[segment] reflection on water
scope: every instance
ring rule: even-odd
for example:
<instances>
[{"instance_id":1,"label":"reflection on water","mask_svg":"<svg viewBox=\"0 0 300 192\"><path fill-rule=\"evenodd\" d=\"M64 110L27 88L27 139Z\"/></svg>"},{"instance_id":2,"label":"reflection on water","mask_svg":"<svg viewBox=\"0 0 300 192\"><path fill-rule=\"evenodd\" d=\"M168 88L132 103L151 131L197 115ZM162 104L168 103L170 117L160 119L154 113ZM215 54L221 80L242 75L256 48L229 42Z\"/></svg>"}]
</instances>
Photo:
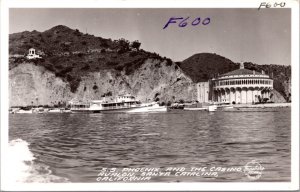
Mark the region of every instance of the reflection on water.
<instances>
[{"instance_id":1,"label":"reflection on water","mask_svg":"<svg viewBox=\"0 0 300 192\"><path fill-rule=\"evenodd\" d=\"M9 132L10 140L20 138L30 143L30 149L36 158L35 162L46 164L57 175L68 179L73 182L95 182L96 175L102 167L172 167L231 166L242 166L253 159L261 161L265 169L259 181L290 181L290 116L290 108L274 112L241 112L237 113L225 112L217 112L213 113L189 111L141 114L128 114L124 113L116 114L15 114L10 116L10 128ZM182 181L248 181L244 174L226 174L213 179L206 179L202 177L194 178L195 177L176 179ZM155 181L174 181L167 178L161 178Z\"/></svg>"}]
</instances>

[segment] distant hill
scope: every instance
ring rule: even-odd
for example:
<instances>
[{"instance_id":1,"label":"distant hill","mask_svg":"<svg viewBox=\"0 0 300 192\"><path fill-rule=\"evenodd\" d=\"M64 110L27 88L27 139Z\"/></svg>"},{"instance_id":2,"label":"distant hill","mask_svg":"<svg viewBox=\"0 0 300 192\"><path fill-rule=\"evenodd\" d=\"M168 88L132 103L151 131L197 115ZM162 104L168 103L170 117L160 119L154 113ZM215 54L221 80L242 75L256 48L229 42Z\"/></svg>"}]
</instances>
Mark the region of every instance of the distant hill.
<instances>
[{"instance_id":1,"label":"distant hill","mask_svg":"<svg viewBox=\"0 0 300 192\"><path fill-rule=\"evenodd\" d=\"M182 62L178 63L180 67L185 73L191 77L194 82L197 82L206 81L211 78L219 74L222 74L239 68L239 65L224 57L216 54L210 53L198 53L186 59Z\"/></svg>"}]
</instances>

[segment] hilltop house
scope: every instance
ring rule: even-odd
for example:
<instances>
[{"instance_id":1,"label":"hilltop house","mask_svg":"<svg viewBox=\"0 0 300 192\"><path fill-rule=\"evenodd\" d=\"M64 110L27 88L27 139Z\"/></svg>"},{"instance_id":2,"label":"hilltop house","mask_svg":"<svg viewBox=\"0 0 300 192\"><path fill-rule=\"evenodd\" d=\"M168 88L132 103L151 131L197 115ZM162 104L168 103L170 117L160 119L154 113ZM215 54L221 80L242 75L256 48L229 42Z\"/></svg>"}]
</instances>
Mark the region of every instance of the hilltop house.
<instances>
[{"instance_id":1,"label":"hilltop house","mask_svg":"<svg viewBox=\"0 0 300 192\"><path fill-rule=\"evenodd\" d=\"M35 49L34 48L30 48L29 51L28 55L26 57L29 59L41 58L40 55L39 55L35 53Z\"/></svg>"}]
</instances>

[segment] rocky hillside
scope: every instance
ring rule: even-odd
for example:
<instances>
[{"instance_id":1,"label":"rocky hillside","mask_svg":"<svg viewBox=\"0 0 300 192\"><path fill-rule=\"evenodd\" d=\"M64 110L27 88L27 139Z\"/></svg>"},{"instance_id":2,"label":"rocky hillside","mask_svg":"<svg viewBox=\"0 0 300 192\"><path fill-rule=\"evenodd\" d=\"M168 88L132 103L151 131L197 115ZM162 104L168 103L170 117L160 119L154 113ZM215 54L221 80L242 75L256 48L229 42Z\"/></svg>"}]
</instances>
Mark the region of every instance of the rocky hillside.
<instances>
[{"instance_id":1,"label":"rocky hillside","mask_svg":"<svg viewBox=\"0 0 300 192\"><path fill-rule=\"evenodd\" d=\"M206 53L196 54L182 62L176 63L169 59L140 49L141 42L136 41L130 42L124 39L113 40L82 33L76 29L71 29L65 26L60 25L43 32L36 31L16 33L9 36L9 49L10 57L9 61L10 95L10 106L43 105L61 105L73 99L85 101L92 99L100 99L104 96L114 96L127 93L134 95L142 101L159 101L163 102L183 100L187 101L196 100L196 91L195 82L205 81L212 77L238 68L237 64L224 57L214 54ZM279 92L276 96L280 102L283 97L287 99L289 92L290 68L276 65L258 65L251 63L245 63L246 68L259 70L263 69L274 76L274 87ZM30 47L35 48L42 59L27 60L26 56Z\"/></svg>"},{"instance_id":2,"label":"rocky hillside","mask_svg":"<svg viewBox=\"0 0 300 192\"><path fill-rule=\"evenodd\" d=\"M125 76L126 71L108 70L101 70L98 72L91 72L81 77L81 80L75 93L72 92L69 84L58 77L53 73L41 66L30 63L23 63L10 70L9 76L10 80L10 106L45 105L59 105L64 104L72 99L76 99L82 101L88 101L92 99L99 99L103 96L113 96L128 93L136 96L141 101L175 101L182 99L186 101L196 98L196 91L195 86L191 79L184 74L175 64L170 65L166 65L166 61L162 61L151 59L147 59L135 72Z\"/></svg>"}]
</instances>

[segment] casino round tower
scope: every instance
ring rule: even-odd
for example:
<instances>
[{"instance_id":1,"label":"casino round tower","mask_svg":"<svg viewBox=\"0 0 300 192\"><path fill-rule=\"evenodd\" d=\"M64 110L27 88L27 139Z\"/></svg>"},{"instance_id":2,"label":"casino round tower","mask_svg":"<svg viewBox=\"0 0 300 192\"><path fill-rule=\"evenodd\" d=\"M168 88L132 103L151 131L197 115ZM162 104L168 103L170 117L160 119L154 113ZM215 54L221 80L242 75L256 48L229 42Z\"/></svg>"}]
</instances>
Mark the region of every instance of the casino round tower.
<instances>
[{"instance_id":1,"label":"casino round tower","mask_svg":"<svg viewBox=\"0 0 300 192\"><path fill-rule=\"evenodd\" d=\"M212 79L213 94L213 101L223 103L238 104L253 103L261 101L267 98L270 101L270 92L273 88L273 80L267 75L262 71L262 73L253 70L245 69L242 63L239 69L235 70L221 75L216 78Z\"/></svg>"}]
</instances>

